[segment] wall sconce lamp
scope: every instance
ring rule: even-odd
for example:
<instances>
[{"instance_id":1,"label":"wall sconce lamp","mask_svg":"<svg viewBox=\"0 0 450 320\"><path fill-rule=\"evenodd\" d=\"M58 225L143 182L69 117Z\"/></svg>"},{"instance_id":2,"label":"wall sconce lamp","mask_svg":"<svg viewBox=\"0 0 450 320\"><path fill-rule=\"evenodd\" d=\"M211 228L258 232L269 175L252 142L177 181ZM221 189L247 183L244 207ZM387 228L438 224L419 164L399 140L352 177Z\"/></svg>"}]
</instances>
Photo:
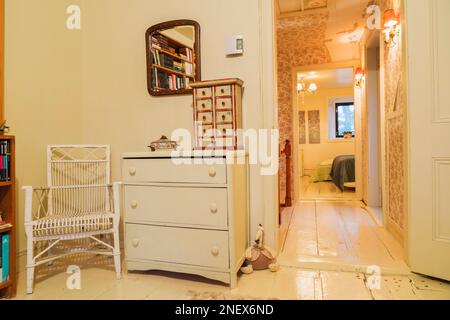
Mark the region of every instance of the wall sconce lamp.
<instances>
[{"instance_id":1,"label":"wall sconce lamp","mask_svg":"<svg viewBox=\"0 0 450 320\"><path fill-rule=\"evenodd\" d=\"M362 87L363 82L365 78L365 71L361 68L357 68L355 72L355 86L360 87Z\"/></svg>"},{"instance_id":2,"label":"wall sconce lamp","mask_svg":"<svg viewBox=\"0 0 450 320\"><path fill-rule=\"evenodd\" d=\"M318 86L317 84L313 82L309 84L306 84L303 78L300 80L302 81L297 83L297 93L302 96L302 101L303 105L305 102L305 98L306 94L313 94L317 92L318 90Z\"/></svg>"},{"instance_id":3,"label":"wall sconce lamp","mask_svg":"<svg viewBox=\"0 0 450 320\"><path fill-rule=\"evenodd\" d=\"M390 48L394 47L398 44L398 40L400 33L400 23L399 18L393 9L389 9L384 12L384 28L383 32L385 36L385 41L386 45Z\"/></svg>"}]
</instances>

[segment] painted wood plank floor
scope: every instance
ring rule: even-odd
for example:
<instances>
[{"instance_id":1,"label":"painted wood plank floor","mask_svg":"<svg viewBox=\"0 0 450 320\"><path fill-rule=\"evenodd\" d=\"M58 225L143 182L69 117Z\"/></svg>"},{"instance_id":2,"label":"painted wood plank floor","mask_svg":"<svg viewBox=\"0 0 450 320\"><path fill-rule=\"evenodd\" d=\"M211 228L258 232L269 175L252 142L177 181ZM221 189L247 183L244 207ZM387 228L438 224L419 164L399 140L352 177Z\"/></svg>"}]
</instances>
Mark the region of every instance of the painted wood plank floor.
<instances>
[{"instance_id":1,"label":"painted wood plank floor","mask_svg":"<svg viewBox=\"0 0 450 320\"><path fill-rule=\"evenodd\" d=\"M271 299L294 300L365 300L380 299L384 300L427 299L450 300L450 283L435 280L404 272L400 246L381 228L377 227L358 202L301 202L294 208L285 208L282 217L282 228L286 236L282 253L279 259L281 267L279 272L262 271L240 276L237 288L231 289L219 283L194 276L162 272L135 273L123 274L122 280L116 281L112 262L109 258L90 256L71 257L57 262L51 267L43 267L38 273L34 295L25 295L26 272L19 273L17 299L47 300L52 299L66 300L77 299L164 300L201 299ZM68 266L73 264L81 266L81 290L69 290L66 285L67 277L66 270ZM369 289L370 277L365 274L365 264L376 264L383 265L380 287Z\"/></svg>"},{"instance_id":2,"label":"painted wood plank floor","mask_svg":"<svg viewBox=\"0 0 450 320\"><path fill-rule=\"evenodd\" d=\"M378 226L363 207L362 202L350 201L302 201L297 204L290 213L287 209L284 213L289 218L284 218L282 229L287 230L279 260L285 266L295 266L303 268L317 267L323 269L365 272L368 266L376 265L381 267L386 274L409 274L409 270L403 259L403 249L385 229Z\"/></svg>"},{"instance_id":3,"label":"painted wood plank floor","mask_svg":"<svg viewBox=\"0 0 450 320\"><path fill-rule=\"evenodd\" d=\"M249 275L240 275L237 288L232 290L221 284L193 276L161 272L137 273L124 274L122 280L116 281L113 269L97 266L82 268L81 275L81 290L70 290L66 288L67 275L64 271L39 280L36 284L34 295L25 295L25 285L26 279L25 272L19 274L18 291L17 299L34 300L93 300L204 300L208 299L231 300L264 299L287 300L403 300L410 299L414 300L429 299L450 300L450 284L414 275L406 276L382 276L380 290L369 290L367 286L367 276L362 273L337 271L303 270L298 268L282 267L279 272L262 271Z\"/></svg>"},{"instance_id":4,"label":"painted wood plank floor","mask_svg":"<svg viewBox=\"0 0 450 320\"><path fill-rule=\"evenodd\" d=\"M334 183L330 182L326 182L310 183L310 176L301 176L300 199L308 200L319 199L351 199L355 198L355 192L351 189L347 189L343 192L339 190L339 189Z\"/></svg>"}]
</instances>

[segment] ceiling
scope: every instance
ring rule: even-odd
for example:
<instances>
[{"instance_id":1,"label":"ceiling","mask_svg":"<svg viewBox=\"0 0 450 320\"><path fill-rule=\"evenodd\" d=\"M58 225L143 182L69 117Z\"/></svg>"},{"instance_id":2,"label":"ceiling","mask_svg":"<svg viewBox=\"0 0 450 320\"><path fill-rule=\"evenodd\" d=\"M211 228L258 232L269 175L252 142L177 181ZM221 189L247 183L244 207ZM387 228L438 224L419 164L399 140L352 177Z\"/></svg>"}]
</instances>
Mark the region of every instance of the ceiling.
<instances>
[{"instance_id":1,"label":"ceiling","mask_svg":"<svg viewBox=\"0 0 450 320\"><path fill-rule=\"evenodd\" d=\"M321 8L326 8L327 6L327 0L279 0L278 3L279 11L281 14L311 10Z\"/></svg>"},{"instance_id":2,"label":"ceiling","mask_svg":"<svg viewBox=\"0 0 450 320\"><path fill-rule=\"evenodd\" d=\"M307 14L314 14L320 12L326 12L328 15L328 20L325 31L326 35L325 45L330 53L331 61L337 61L354 60L359 59L359 43L364 34L366 22L366 9L372 1L368 0L276 0L278 5L278 19L297 17L301 20L301 17Z\"/></svg>"},{"instance_id":3,"label":"ceiling","mask_svg":"<svg viewBox=\"0 0 450 320\"><path fill-rule=\"evenodd\" d=\"M353 87L353 68L335 68L337 69L313 70L303 72L299 72L297 75L299 81L303 78L305 82L309 83L313 82L317 84L319 89L329 89L336 88Z\"/></svg>"}]
</instances>

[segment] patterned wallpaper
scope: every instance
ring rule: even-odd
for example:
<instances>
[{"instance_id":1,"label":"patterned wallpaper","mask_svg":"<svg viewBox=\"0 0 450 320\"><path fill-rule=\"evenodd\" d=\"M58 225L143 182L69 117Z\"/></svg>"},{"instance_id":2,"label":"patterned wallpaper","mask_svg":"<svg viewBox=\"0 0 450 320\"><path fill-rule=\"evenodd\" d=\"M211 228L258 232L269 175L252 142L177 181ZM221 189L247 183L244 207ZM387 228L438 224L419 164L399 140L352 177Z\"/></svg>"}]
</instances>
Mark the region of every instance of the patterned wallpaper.
<instances>
[{"instance_id":1,"label":"patterned wallpaper","mask_svg":"<svg viewBox=\"0 0 450 320\"><path fill-rule=\"evenodd\" d=\"M389 222L394 224L401 232L405 232L406 222L406 193L405 151L405 136L406 120L405 115L406 91L404 82L402 66L403 65L402 44L401 41L395 48L386 48L385 55L385 64L384 69L389 71L385 73L385 95L386 117L386 147L387 181L388 185L387 196L388 200L387 207L387 213L389 218ZM394 8L397 12L401 12L401 0L382 0L381 5L383 9Z\"/></svg>"},{"instance_id":2,"label":"patterned wallpaper","mask_svg":"<svg viewBox=\"0 0 450 320\"><path fill-rule=\"evenodd\" d=\"M304 111L299 111L299 144L306 144L306 112Z\"/></svg>"},{"instance_id":3,"label":"patterned wallpaper","mask_svg":"<svg viewBox=\"0 0 450 320\"><path fill-rule=\"evenodd\" d=\"M308 122L309 140L309 144L320 144L321 142L321 138L320 117L320 111L318 110L310 110L312 111L308 111Z\"/></svg>"},{"instance_id":4,"label":"patterned wallpaper","mask_svg":"<svg viewBox=\"0 0 450 320\"><path fill-rule=\"evenodd\" d=\"M287 139L293 141L292 122L293 115L292 96L292 68L308 65L328 63L332 61L325 44L326 36L326 29L328 18L328 14L324 13L312 14L299 17L290 17L277 20L277 42L278 72L278 90L280 141L284 141ZM284 193L286 175L285 174L286 170L284 161L280 161L280 179L282 187Z\"/></svg>"}]
</instances>

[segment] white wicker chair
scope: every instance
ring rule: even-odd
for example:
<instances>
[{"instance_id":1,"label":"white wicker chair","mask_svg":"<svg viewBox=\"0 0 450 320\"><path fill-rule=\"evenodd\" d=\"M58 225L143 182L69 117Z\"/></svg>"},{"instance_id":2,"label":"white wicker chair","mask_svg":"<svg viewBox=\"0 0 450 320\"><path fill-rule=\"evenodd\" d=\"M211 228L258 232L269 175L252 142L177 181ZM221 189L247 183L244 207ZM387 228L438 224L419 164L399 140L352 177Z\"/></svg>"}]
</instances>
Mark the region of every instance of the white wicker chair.
<instances>
[{"instance_id":1,"label":"white wicker chair","mask_svg":"<svg viewBox=\"0 0 450 320\"><path fill-rule=\"evenodd\" d=\"M47 159L47 169L48 187L44 188L22 187L25 191L25 226L27 238L27 293L31 294L33 290L35 267L75 253L90 253L113 256L117 280L121 277L119 234L120 212L120 183L110 184L110 146L90 145L54 145L48 146ZM87 239L81 247L73 246L61 246L62 242L73 240L82 243L81 239ZM101 235L113 235L113 244L109 243L105 236L100 239ZM55 252L57 247L62 247L63 251Z\"/></svg>"}]
</instances>

